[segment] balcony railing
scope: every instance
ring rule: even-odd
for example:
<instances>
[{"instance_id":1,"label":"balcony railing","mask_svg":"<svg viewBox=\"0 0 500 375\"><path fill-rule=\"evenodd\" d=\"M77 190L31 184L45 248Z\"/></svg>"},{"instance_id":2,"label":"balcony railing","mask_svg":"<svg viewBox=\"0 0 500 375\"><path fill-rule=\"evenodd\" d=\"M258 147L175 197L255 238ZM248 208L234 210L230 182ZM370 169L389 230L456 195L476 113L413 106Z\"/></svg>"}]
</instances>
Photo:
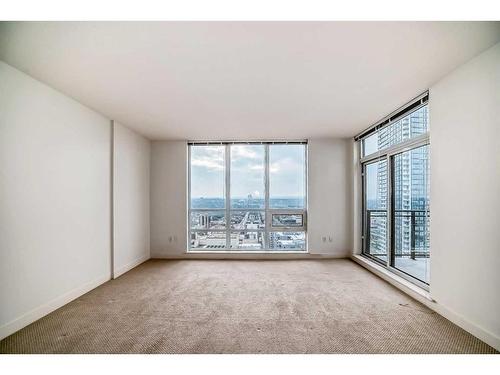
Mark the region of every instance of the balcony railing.
<instances>
[{"instance_id":1,"label":"balcony railing","mask_svg":"<svg viewBox=\"0 0 500 375\"><path fill-rule=\"evenodd\" d=\"M428 220L430 217L430 212L425 210L394 210L393 221L394 230L398 235L395 236L394 251L394 257L409 257L412 259L429 257L428 232L429 234ZM387 257L387 210L366 210L366 238L365 253L378 257ZM400 237L404 234L403 228L408 228L409 238L405 239Z\"/></svg>"}]
</instances>

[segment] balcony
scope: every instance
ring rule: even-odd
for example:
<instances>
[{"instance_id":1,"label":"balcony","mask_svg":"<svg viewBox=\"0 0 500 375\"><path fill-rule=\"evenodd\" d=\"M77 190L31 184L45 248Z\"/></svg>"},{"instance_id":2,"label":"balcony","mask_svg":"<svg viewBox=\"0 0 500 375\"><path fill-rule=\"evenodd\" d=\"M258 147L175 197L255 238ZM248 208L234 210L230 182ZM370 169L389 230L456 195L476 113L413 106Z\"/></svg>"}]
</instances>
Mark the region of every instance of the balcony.
<instances>
[{"instance_id":1,"label":"balcony","mask_svg":"<svg viewBox=\"0 0 500 375\"><path fill-rule=\"evenodd\" d=\"M429 283L429 258L430 254L429 243L429 226L430 212L423 210L395 210L393 216L393 228L394 240L389 248L388 243L387 210L366 210L366 240L364 246L364 253L380 261L385 264L387 264L388 257L391 253L388 249L392 247L392 258L389 265L425 283Z\"/></svg>"}]
</instances>

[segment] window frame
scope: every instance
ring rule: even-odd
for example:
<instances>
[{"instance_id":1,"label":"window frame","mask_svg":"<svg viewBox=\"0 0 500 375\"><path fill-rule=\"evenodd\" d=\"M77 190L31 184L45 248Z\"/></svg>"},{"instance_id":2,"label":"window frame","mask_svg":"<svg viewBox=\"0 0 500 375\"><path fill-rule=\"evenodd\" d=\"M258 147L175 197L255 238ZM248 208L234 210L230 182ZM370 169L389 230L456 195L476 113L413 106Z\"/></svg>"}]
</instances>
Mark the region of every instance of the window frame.
<instances>
[{"instance_id":1,"label":"window frame","mask_svg":"<svg viewBox=\"0 0 500 375\"><path fill-rule=\"evenodd\" d=\"M366 210L366 166L370 164L377 163L384 160L388 161L385 156L377 157L364 162L360 164L361 168L362 198L361 206L362 210L361 240L362 248L362 254L377 263L384 265L384 262L380 259L369 253L366 253L367 240L370 240L365 235L365 231L367 227L367 215L365 214ZM387 202L385 211L387 216L389 211L389 192L386 198ZM386 246L387 258L390 258L389 251L389 244L386 237ZM389 231L389 222L386 218L386 223L387 231ZM387 164L387 168L389 168L389 164Z\"/></svg>"},{"instance_id":2,"label":"window frame","mask_svg":"<svg viewBox=\"0 0 500 375\"><path fill-rule=\"evenodd\" d=\"M281 142L261 142L188 142L188 159L187 172L188 176L187 223L187 253L208 253L212 252L221 253L299 253L308 253L307 224L308 196L308 141ZM271 145L285 145L300 144L304 146L304 207L295 209L270 208L269 184L270 180L269 165L269 149ZM264 145L264 177L265 203L263 208L231 208L231 145L255 145ZM191 148L198 146L212 146L225 146L224 173L225 182L224 201L224 208L214 208L200 209L191 207ZM283 250L271 249L269 245L269 236L271 232L303 232L305 240L304 249L287 249ZM225 214L226 222L225 229L191 229L191 214L197 212L220 212ZM215 250L191 247L191 235L195 232L226 232L226 247ZM231 227L231 214L237 212L259 212L265 215L264 228L238 230ZM231 233L242 233L263 232L263 247L257 250L245 249L231 249ZM272 215L278 214L293 214L302 215L303 221L301 227L277 227L272 225Z\"/></svg>"},{"instance_id":3,"label":"window frame","mask_svg":"<svg viewBox=\"0 0 500 375\"><path fill-rule=\"evenodd\" d=\"M279 212L272 212L271 217L269 221L270 226L273 231L288 231L286 230L292 231L296 230L297 231L305 231L306 216L305 212L301 213L298 213L297 210L292 210L289 209L285 210L279 210ZM302 217L301 225L274 225L273 217L278 215L285 216L293 215L297 215ZM273 209L271 210L275 211L278 209Z\"/></svg>"},{"instance_id":4,"label":"window frame","mask_svg":"<svg viewBox=\"0 0 500 375\"><path fill-rule=\"evenodd\" d=\"M363 140L374 133L370 133L355 139L358 143L359 163L359 169L361 185L361 222L359 235L361 246L361 255L366 258L380 265L399 276L428 291L430 284L423 281L407 273L396 268L392 263L394 252L394 221L394 181L393 160L396 155L421 147L430 145L430 125L426 132L402 142L372 153L368 155L363 155L364 151L364 145ZM387 167L387 203L386 207L387 213L386 245L387 251L387 258L385 262L371 255L366 253L366 231L367 227L366 218L366 176L365 169L367 164L386 159ZM390 124L403 118L424 107L429 105L428 100L418 105L413 107L408 111L395 118L388 124L378 129L391 125ZM400 109L395 112L402 112Z\"/></svg>"}]
</instances>

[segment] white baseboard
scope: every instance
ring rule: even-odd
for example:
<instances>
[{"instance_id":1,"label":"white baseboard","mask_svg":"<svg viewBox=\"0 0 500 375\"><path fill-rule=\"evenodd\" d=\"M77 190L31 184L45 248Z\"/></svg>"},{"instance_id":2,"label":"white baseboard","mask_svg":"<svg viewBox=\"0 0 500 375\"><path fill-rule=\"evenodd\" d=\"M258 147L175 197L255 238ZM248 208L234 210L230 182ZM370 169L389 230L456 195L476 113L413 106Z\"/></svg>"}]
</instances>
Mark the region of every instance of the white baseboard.
<instances>
[{"instance_id":1,"label":"white baseboard","mask_svg":"<svg viewBox=\"0 0 500 375\"><path fill-rule=\"evenodd\" d=\"M18 318L0 327L0 340L10 335L63 306L111 279L109 275L105 275L72 290L32 310Z\"/></svg>"},{"instance_id":2,"label":"white baseboard","mask_svg":"<svg viewBox=\"0 0 500 375\"><path fill-rule=\"evenodd\" d=\"M435 308L430 307L438 313L455 324L471 334L489 345L499 351L500 351L500 337L496 336L490 332L479 326L471 322L465 318L461 315L449 309L444 306L434 302Z\"/></svg>"},{"instance_id":3,"label":"white baseboard","mask_svg":"<svg viewBox=\"0 0 500 375\"><path fill-rule=\"evenodd\" d=\"M148 254L147 254L121 267L114 270L113 275L113 279L115 279L134 268L146 261L150 259L150 255Z\"/></svg>"},{"instance_id":4,"label":"white baseboard","mask_svg":"<svg viewBox=\"0 0 500 375\"><path fill-rule=\"evenodd\" d=\"M483 341L500 352L500 338L492 333L477 325L471 322L459 314L453 311L433 300L430 293L425 291L406 280L378 265L373 263L359 255L353 255L351 259L391 284L452 322L466 331Z\"/></svg>"}]
</instances>

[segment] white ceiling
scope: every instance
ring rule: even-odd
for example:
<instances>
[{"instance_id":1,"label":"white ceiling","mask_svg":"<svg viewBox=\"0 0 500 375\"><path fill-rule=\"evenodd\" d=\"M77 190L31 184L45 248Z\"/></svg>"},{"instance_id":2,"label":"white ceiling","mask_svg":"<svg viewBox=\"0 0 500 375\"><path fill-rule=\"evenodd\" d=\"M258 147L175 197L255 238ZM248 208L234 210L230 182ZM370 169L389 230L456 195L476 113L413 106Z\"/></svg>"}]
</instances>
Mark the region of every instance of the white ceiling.
<instances>
[{"instance_id":1,"label":"white ceiling","mask_svg":"<svg viewBox=\"0 0 500 375\"><path fill-rule=\"evenodd\" d=\"M4 23L0 23L0 58L10 64L107 116L133 128L152 139L228 140L257 139L299 139L330 136L341 137L352 136L428 88L446 74L500 40L500 22L187 22L23 22Z\"/></svg>"}]
</instances>

